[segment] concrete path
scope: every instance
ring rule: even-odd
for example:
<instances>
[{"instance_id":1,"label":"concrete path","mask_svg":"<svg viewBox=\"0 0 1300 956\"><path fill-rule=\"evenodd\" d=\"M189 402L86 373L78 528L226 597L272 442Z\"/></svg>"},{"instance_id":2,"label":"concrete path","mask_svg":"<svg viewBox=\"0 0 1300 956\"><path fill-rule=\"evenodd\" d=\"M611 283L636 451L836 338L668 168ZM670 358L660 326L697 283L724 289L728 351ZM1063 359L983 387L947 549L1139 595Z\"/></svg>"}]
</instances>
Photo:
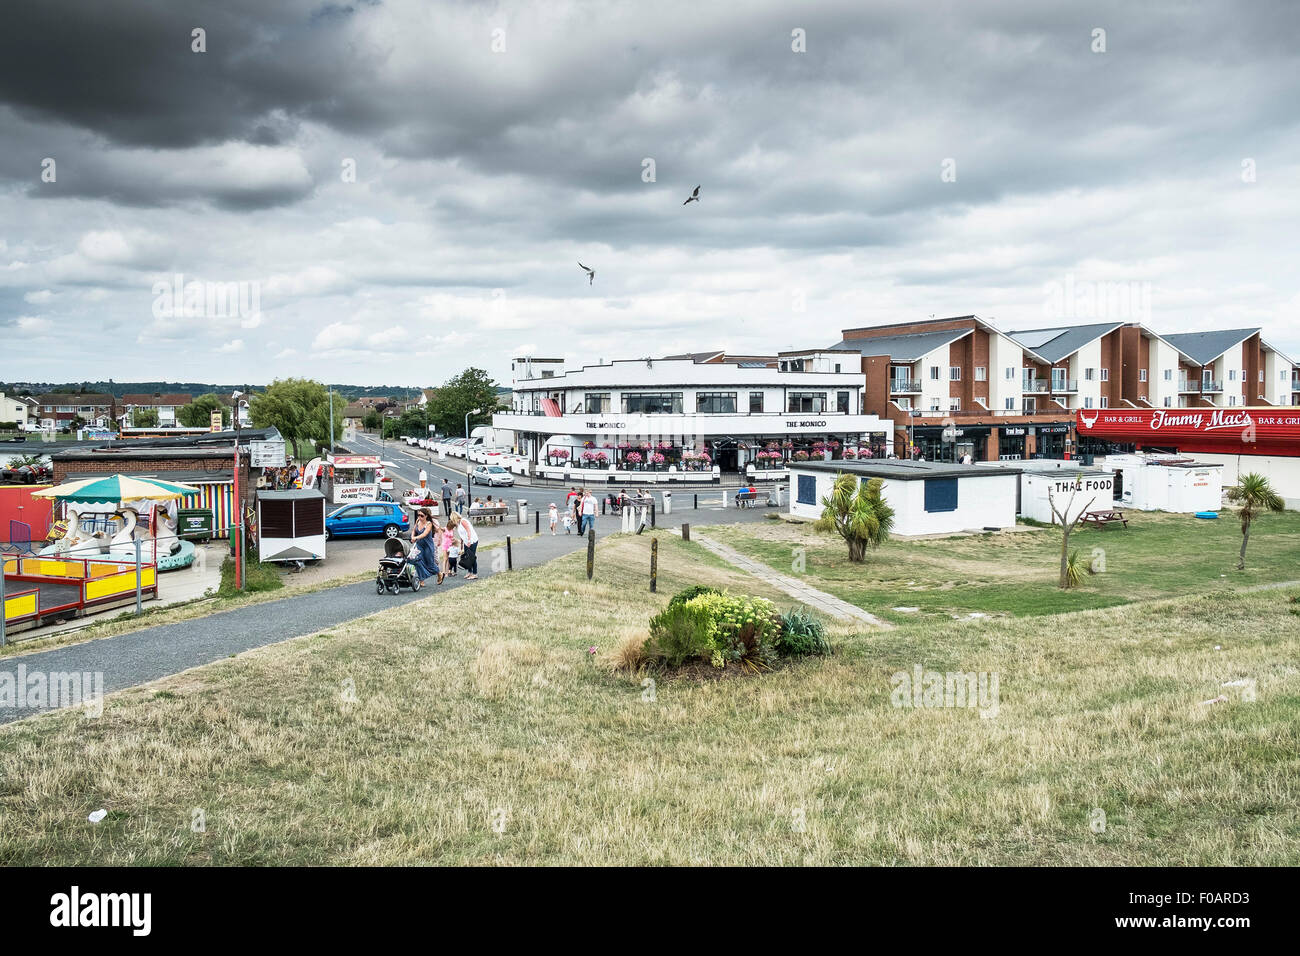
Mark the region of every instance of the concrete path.
<instances>
[{"instance_id":1,"label":"concrete path","mask_svg":"<svg viewBox=\"0 0 1300 956\"><path fill-rule=\"evenodd\" d=\"M729 563L786 593L812 608L836 619L860 621L881 629L891 629L895 626L858 607L813 587L802 580L779 573L765 564L748 557L728 546L693 532L691 539Z\"/></svg>"}]
</instances>

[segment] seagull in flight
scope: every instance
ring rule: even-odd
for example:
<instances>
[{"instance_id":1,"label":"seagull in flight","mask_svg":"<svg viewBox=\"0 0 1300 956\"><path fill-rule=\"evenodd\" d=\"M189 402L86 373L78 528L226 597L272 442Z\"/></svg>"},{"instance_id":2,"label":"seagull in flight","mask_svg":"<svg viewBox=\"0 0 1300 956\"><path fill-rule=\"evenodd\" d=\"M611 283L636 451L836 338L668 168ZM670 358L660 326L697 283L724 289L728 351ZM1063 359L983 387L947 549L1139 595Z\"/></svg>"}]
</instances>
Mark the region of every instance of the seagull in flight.
<instances>
[{"instance_id":1,"label":"seagull in flight","mask_svg":"<svg viewBox=\"0 0 1300 956\"><path fill-rule=\"evenodd\" d=\"M693 201L698 202L700 201L699 195L701 186L697 185L688 199L682 204L685 205Z\"/></svg>"},{"instance_id":2,"label":"seagull in flight","mask_svg":"<svg viewBox=\"0 0 1300 956\"><path fill-rule=\"evenodd\" d=\"M578 265L587 273L589 280L589 285L594 283L595 270L583 265L579 260Z\"/></svg>"}]
</instances>

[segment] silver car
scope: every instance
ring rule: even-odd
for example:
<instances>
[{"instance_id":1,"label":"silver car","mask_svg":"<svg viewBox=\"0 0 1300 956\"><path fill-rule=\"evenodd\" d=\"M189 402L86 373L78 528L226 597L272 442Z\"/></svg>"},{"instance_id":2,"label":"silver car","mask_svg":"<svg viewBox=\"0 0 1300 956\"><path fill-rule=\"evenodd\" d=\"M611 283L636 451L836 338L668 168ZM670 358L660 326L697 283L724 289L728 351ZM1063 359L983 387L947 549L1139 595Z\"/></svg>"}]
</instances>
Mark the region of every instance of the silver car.
<instances>
[{"instance_id":1,"label":"silver car","mask_svg":"<svg viewBox=\"0 0 1300 956\"><path fill-rule=\"evenodd\" d=\"M477 465L471 473L471 483L476 484L485 484L491 486L513 486L514 482L513 475L505 468L495 465Z\"/></svg>"}]
</instances>

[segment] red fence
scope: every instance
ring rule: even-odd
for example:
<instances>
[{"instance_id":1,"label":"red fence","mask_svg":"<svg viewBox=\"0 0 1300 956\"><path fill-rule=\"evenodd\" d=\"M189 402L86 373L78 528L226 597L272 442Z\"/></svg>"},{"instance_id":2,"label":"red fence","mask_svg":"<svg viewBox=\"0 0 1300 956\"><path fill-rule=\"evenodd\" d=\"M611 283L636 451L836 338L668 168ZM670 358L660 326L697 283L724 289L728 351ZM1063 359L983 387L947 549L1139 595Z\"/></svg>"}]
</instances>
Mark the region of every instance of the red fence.
<instances>
[{"instance_id":1,"label":"red fence","mask_svg":"<svg viewBox=\"0 0 1300 956\"><path fill-rule=\"evenodd\" d=\"M21 486L0 486L0 539L7 543L11 540L10 535L11 522L21 522L31 527L31 539L37 541L43 540L48 532L52 518L52 501L48 499L32 498L32 492L50 486L44 485L25 485Z\"/></svg>"}]
</instances>

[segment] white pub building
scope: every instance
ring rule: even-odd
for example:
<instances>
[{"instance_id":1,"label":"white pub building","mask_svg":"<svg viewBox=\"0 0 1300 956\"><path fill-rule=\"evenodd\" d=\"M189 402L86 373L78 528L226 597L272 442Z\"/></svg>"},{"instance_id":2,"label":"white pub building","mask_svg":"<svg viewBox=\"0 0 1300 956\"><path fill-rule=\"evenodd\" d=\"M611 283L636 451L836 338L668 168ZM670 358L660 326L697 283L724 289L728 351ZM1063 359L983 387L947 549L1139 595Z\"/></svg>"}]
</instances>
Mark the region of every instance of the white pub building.
<instances>
[{"instance_id":1,"label":"white pub building","mask_svg":"<svg viewBox=\"0 0 1300 956\"><path fill-rule=\"evenodd\" d=\"M893 423L863 412L864 377L857 350L817 349L766 356L735 356L714 352L615 361L564 371L562 359L516 358L512 363L513 408L493 416L493 428L541 473L570 471L575 477L584 469L643 474L647 481L695 478L694 472L751 474L757 479L783 473L788 462L832 458L882 458L892 451Z\"/></svg>"}]
</instances>

